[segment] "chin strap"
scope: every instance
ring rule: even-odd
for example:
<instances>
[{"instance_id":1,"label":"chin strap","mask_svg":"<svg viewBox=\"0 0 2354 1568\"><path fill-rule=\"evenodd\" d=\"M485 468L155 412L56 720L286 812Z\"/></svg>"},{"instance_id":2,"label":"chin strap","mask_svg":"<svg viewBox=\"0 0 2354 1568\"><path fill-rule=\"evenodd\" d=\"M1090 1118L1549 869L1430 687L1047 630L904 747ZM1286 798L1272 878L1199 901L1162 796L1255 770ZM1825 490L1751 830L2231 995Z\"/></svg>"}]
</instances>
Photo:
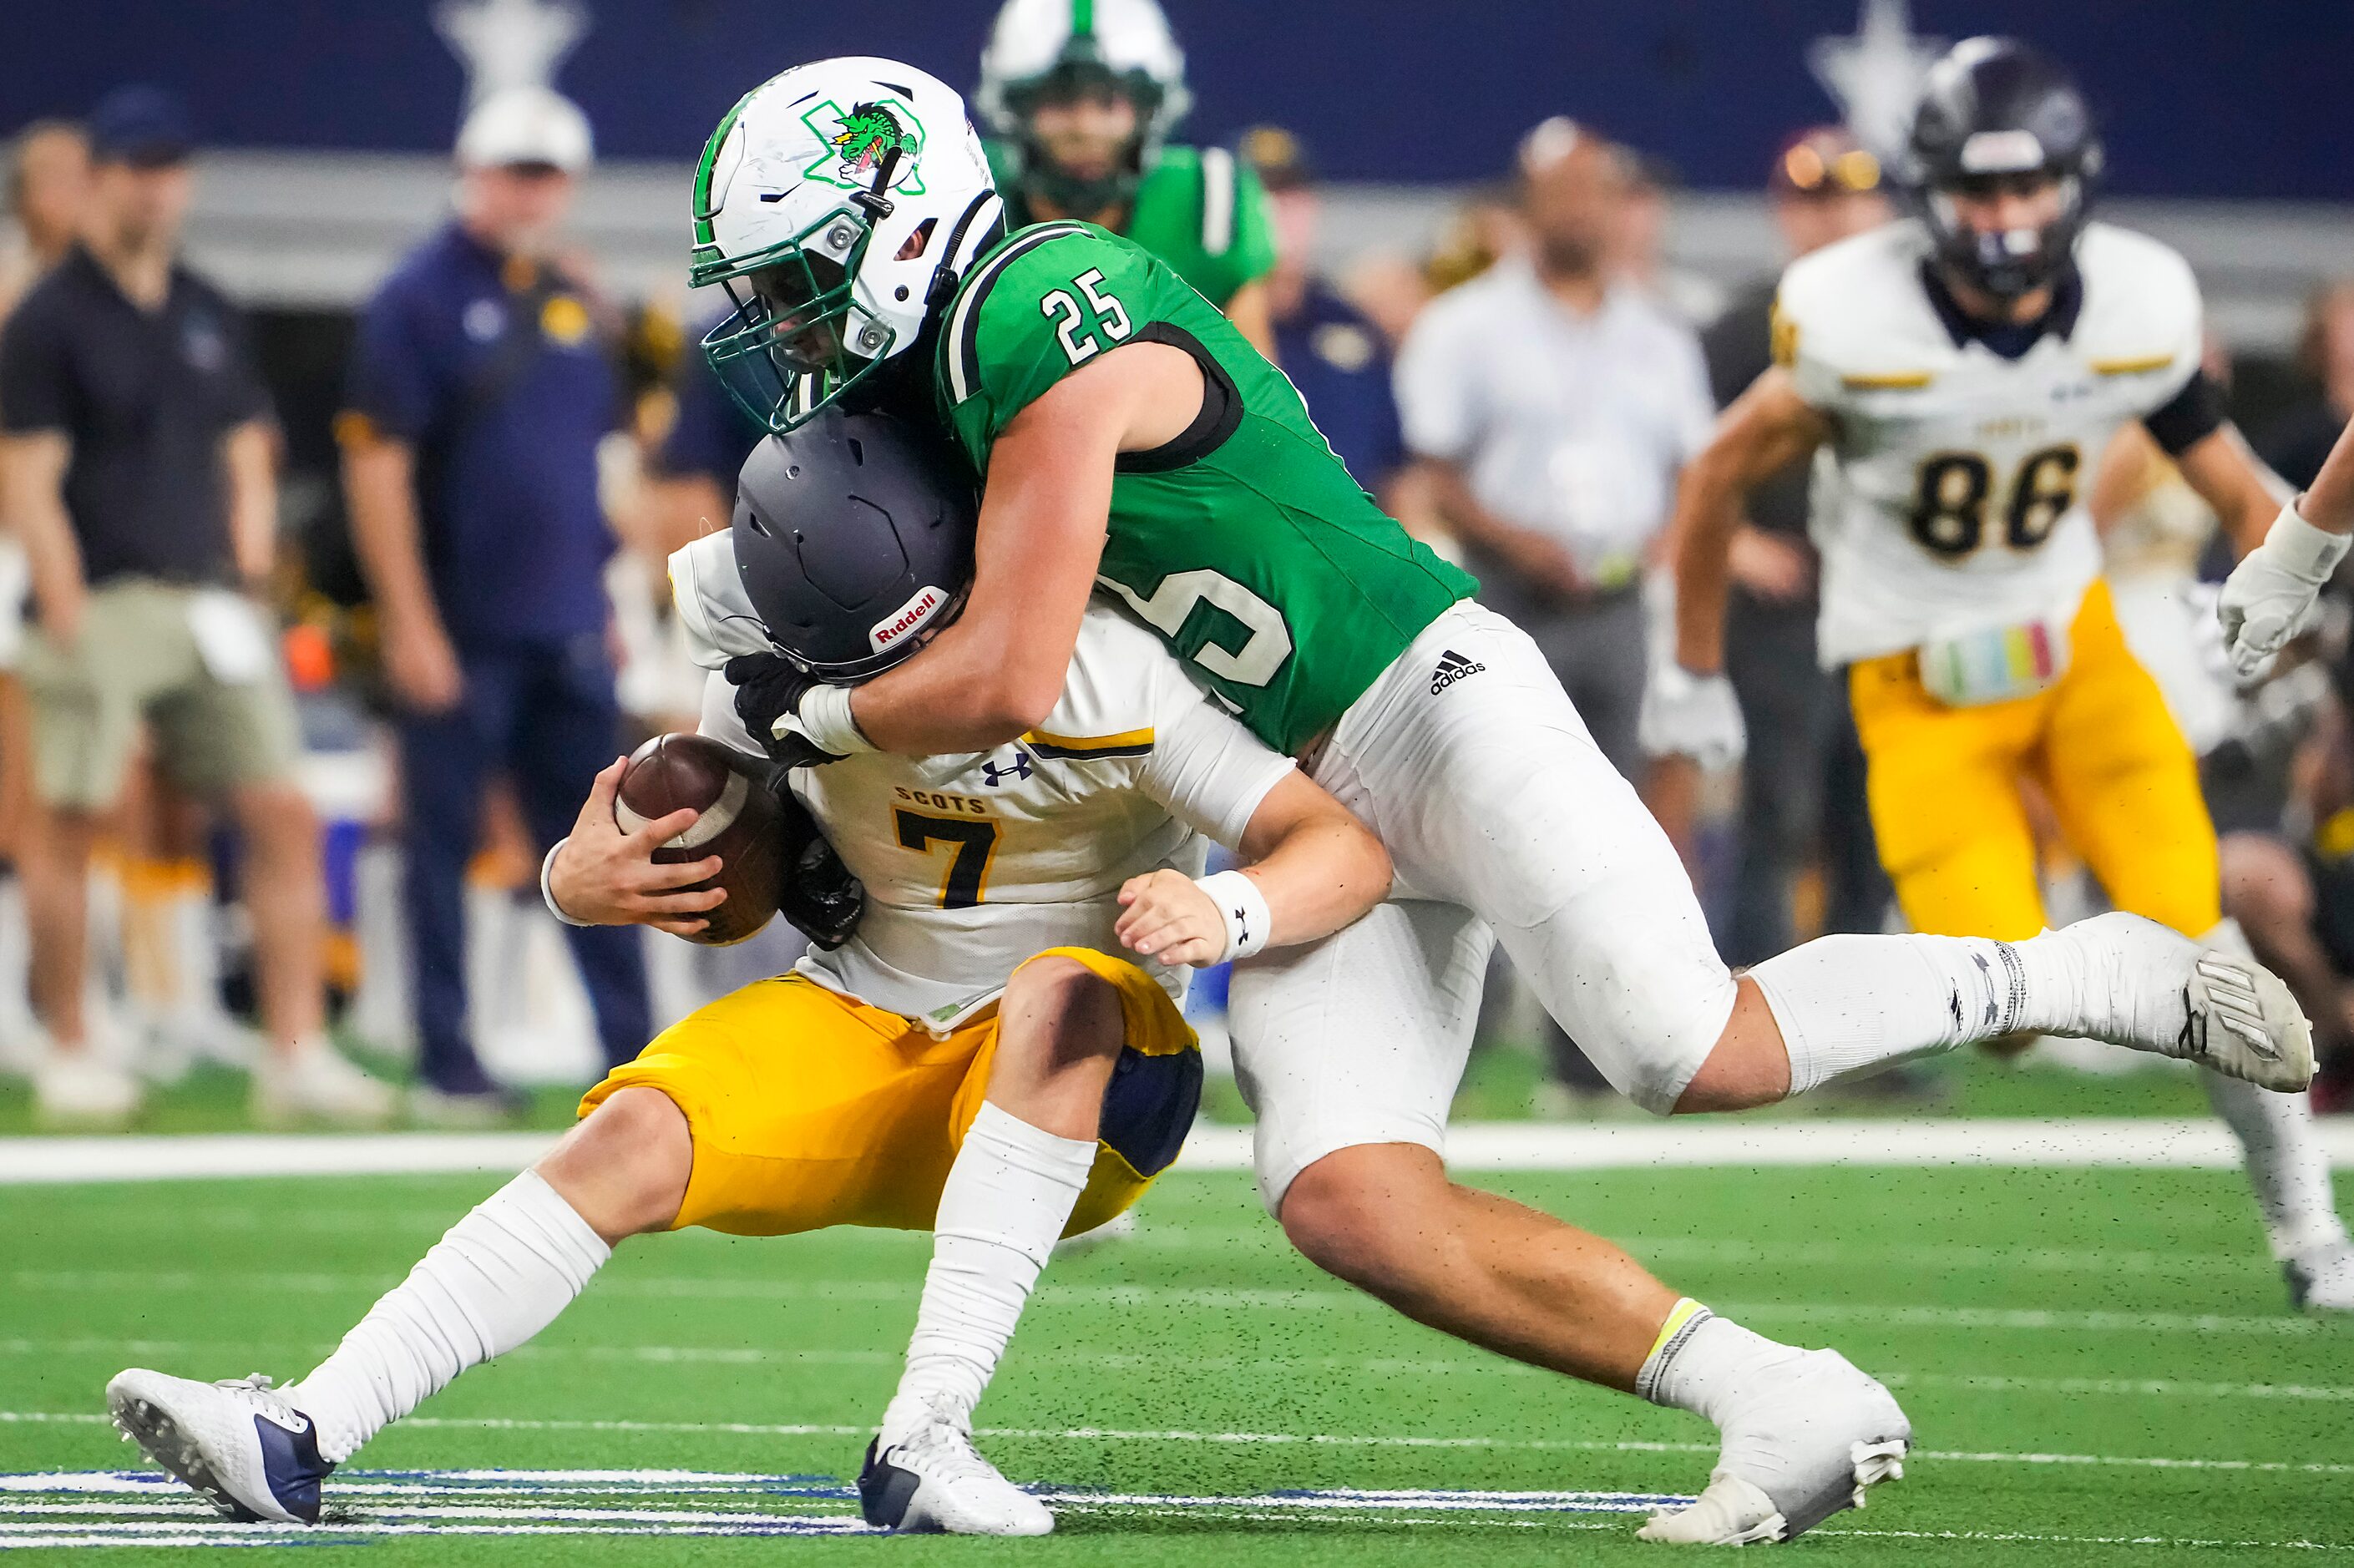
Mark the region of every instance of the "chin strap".
<instances>
[{"instance_id":1,"label":"chin strap","mask_svg":"<svg viewBox=\"0 0 2354 1568\"><path fill-rule=\"evenodd\" d=\"M901 148L895 144L886 151L879 164L876 175L869 190L854 194L851 200L867 214L872 223L879 224L893 214L896 206L885 194L903 154Z\"/></svg>"},{"instance_id":2,"label":"chin strap","mask_svg":"<svg viewBox=\"0 0 2354 1568\"><path fill-rule=\"evenodd\" d=\"M967 235L983 210L995 207L998 216L994 222L1002 222L1002 206L994 190L985 189L974 197L950 228L926 294L927 309L940 309L952 297L960 276L960 254Z\"/></svg>"}]
</instances>

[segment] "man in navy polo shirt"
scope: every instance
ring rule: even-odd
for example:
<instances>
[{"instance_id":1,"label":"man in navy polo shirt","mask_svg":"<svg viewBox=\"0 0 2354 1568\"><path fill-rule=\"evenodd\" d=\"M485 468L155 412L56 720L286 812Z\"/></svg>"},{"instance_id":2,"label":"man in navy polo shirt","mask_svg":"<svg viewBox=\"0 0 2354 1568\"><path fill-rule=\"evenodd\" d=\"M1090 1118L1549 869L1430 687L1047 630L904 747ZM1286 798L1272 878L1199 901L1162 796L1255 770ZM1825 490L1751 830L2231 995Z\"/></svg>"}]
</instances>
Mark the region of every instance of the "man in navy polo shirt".
<instances>
[{"instance_id":1,"label":"man in navy polo shirt","mask_svg":"<svg viewBox=\"0 0 2354 1568\"><path fill-rule=\"evenodd\" d=\"M1390 348L1372 321L1313 273L1312 254L1320 206L1310 160L1295 134L1278 126L1259 126L1242 134L1237 152L1257 175L1268 197L1277 248L1276 266L1267 280L1278 361L1300 393L1313 420L1357 483L1388 503L1387 490L1406 459L1394 396Z\"/></svg>"},{"instance_id":2,"label":"man in navy polo shirt","mask_svg":"<svg viewBox=\"0 0 2354 1568\"><path fill-rule=\"evenodd\" d=\"M514 88L492 95L469 113L456 149L461 178L455 219L403 260L363 313L340 433L354 536L378 609L384 664L399 711L407 852L406 907L413 956L423 1112L454 1120L483 1116L499 1103L467 1037L463 921L465 868L478 842L484 790L494 771L506 770L543 850L567 832L595 773L615 756L619 721L601 570L614 545L598 497L598 446L624 418L620 384L589 298L548 251L591 151L588 126L576 106L544 88ZM589 992L607 1059L628 1060L651 1033L645 975L635 931L583 927L566 931Z\"/></svg>"},{"instance_id":3,"label":"man in navy polo shirt","mask_svg":"<svg viewBox=\"0 0 2354 1568\"><path fill-rule=\"evenodd\" d=\"M54 1120L118 1123L136 1107L139 1083L92 1038L100 1021L86 1015L88 866L101 823L115 808L142 745L179 790L226 810L241 832L244 903L253 926L260 1011L272 1046L257 1064L252 1107L266 1120L380 1121L394 1107L389 1092L337 1055L325 1037L321 948L323 891L316 819L294 776L301 744L296 713L260 604L276 548L275 424L239 312L176 255L193 189L193 135L179 101L154 88L126 87L107 95L90 118L90 174L77 243L26 296L0 337L0 522L24 545L38 618L20 668L30 706L34 788L41 807L25 838L33 1001L53 1047L35 1069L36 1107Z\"/></svg>"}]
</instances>

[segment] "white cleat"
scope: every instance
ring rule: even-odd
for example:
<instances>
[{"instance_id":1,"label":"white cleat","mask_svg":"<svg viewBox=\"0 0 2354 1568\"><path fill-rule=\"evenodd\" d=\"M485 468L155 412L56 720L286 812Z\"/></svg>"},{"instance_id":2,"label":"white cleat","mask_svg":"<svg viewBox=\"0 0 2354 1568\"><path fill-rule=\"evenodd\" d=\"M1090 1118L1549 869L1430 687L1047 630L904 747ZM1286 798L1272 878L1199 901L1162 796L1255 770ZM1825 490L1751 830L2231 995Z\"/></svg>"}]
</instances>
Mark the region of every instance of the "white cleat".
<instances>
[{"instance_id":1,"label":"white cleat","mask_svg":"<svg viewBox=\"0 0 2354 1568\"><path fill-rule=\"evenodd\" d=\"M121 1128L128 1124L140 1107L143 1091L136 1076L119 1064L102 1057L94 1047L87 1045L70 1052L53 1048L37 1064L32 1075L37 1119L46 1127L98 1130Z\"/></svg>"},{"instance_id":2,"label":"white cleat","mask_svg":"<svg viewBox=\"0 0 2354 1568\"><path fill-rule=\"evenodd\" d=\"M2354 1312L2354 1242L2342 1240L2301 1253L2283 1264L2293 1304L2299 1310L2310 1312Z\"/></svg>"},{"instance_id":3,"label":"white cleat","mask_svg":"<svg viewBox=\"0 0 2354 1568\"><path fill-rule=\"evenodd\" d=\"M887 1414L885 1431L871 1443L858 1481L862 1514L869 1524L904 1533L942 1533L1002 1536L1040 1536L1054 1531L1054 1516L1045 1506L1011 1483L976 1450L964 1421L943 1403L924 1406L904 1430L896 1431Z\"/></svg>"},{"instance_id":4,"label":"white cleat","mask_svg":"<svg viewBox=\"0 0 2354 1568\"><path fill-rule=\"evenodd\" d=\"M323 1039L312 1039L290 1050L267 1049L253 1068L250 1110L255 1120L265 1127L284 1127L308 1122L323 1122L345 1126L379 1126L390 1120L399 1107L397 1092L341 1055Z\"/></svg>"},{"instance_id":5,"label":"white cleat","mask_svg":"<svg viewBox=\"0 0 2354 1568\"><path fill-rule=\"evenodd\" d=\"M2062 943L2078 957L2079 1027L2056 1032L2089 1037L2196 1063L2219 1073L2279 1092L2300 1093L2308 1087L2316 1071L2310 1023L2285 983L2249 956L2191 940L2152 920L2122 912L2096 916L2036 939Z\"/></svg>"},{"instance_id":6,"label":"white cleat","mask_svg":"<svg viewBox=\"0 0 2354 1568\"><path fill-rule=\"evenodd\" d=\"M316 1425L259 1374L241 1380L208 1383L143 1369L129 1369L110 1381L105 1393L113 1424L175 1478L205 1495L233 1520L315 1524L321 1510L320 1483L335 1467L319 1455Z\"/></svg>"},{"instance_id":7,"label":"white cleat","mask_svg":"<svg viewBox=\"0 0 2354 1568\"><path fill-rule=\"evenodd\" d=\"M1830 1350L1802 1351L1759 1377L1724 1426L1720 1459L1703 1493L1686 1509L1657 1510L1638 1534L1641 1541L1669 1544L1737 1545L1789 1541L1845 1509L1864 1507L1867 1488L1900 1478L1912 1436L1909 1422L1886 1389Z\"/></svg>"}]
</instances>

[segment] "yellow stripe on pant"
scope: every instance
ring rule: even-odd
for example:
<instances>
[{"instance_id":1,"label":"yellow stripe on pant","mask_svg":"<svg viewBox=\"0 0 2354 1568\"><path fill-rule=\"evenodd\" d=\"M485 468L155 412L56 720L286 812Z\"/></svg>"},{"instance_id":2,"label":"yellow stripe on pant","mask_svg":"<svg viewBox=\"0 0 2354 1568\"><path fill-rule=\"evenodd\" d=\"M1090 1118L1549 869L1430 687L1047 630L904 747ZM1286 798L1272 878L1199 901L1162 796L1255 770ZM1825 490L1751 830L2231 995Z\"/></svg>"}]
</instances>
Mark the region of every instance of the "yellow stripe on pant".
<instances>
[{"instance_id":1,"label":"yellow stripe on pant","mask_svg":"<svg viewBox=\"0 0 2354 1568\"><path fill-rule=\"evenodd\" d=\"M583 1118L621 1087L645 1086L665 1093L687 1118L693 1140L693 1171L674 1229L695 1225L747 1236L787 1234L840 1224L929 1230L950 1165L982 1101L1000 1033L995 1010L944 1037L794 975L756 982L706 1005L659 1035L638 1058L615 1069L580 1102ZM1133 965L1090 949L1057 948L1038 955L1078 961L1119 991L1129 1052L1152 1059L1199 1051L1194 1036L1162 987ZM1096 1163L1065 1234L1091 1230L1134 1204L1159 1171L1143 1171L1108 1143L1099 1143Z\"/></svg>"},{"instance_id":2,"label":"yellow stripe on pant","mask_svg":"<svg viewBox=\"0 0 2354 1568\"><path fill-rule=\"evenodd\" d=\"M1850 669L1850 699L1869 770L1868 797L1880 854L1909 923L1919 932L2024 939L2044 928L2045 916L2021 780L2032 779L2050 800L2066 839L2100 881L2113 905L2199 937L2221 919L2215 834L2200 788L2196 762L2153 679L2126 648L2105 583L2095 582L2082 601L2072 629L2073 662L2055 684L2031 696L1978 706L1948 707L1924 689L1911 652L1860 662Z\"/></svg>"}]
</instances>

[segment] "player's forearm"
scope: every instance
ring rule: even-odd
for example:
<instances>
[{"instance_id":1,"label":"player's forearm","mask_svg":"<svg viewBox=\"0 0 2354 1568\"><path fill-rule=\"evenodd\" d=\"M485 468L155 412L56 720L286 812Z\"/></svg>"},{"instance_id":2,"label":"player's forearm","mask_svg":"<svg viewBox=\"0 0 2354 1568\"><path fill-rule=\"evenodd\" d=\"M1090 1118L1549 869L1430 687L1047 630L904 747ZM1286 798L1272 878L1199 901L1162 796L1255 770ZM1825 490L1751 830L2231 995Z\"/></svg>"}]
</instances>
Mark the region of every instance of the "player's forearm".
<instances>
[{"instance_id":1,"label":"player's forearm","mask_svg":"<svg viewBox=\"0 0 2354 1568\"><path fill-rule=\"evenodd\" d=\"M1342 811L1299 823L1284 835L1263 859L1244 871L1258 886L1271 915L1270 946L1292 945L1313 940L1350 925L1387 897L1392 881L1391 861L1378 840Z\"/></svg>"},{"instance_id":2,"label":"player's forearm","mask_svg":"<svg viewBox=\"0 0 2354 1568\"><path fill-rule=\"evenodd\" d=\"M1696 673L1712 673L1722 669L1723 659L1723 620L1729 592L1731 543L1742 521L1742 494L1733 465L1713 447L1685 467L1678 486L1676 508L1668 531L1675 585L1675 662Z\"/></svg>"},{"instance_id":3,"label":"player's forearm","mask_svg":"<svg viewBox=\"0 0 2354 1568\"><path fill-rule=\"evenodd\" d=\"M1135 405L1156 387L1153 361L1129 359L1125 347L1059 383L1013 420L992 447L975 538L972 588L960 619L915 657L855 690L849 711L861 735L882 750L914 756L985 750L1016 738L1045 719L1061 695L1104 546L1115 465ZM1200 375L1178 355L1183 370Z\"/></svg>"},{"instance_id":4,"label":"player's forearm","mask_svg":"<svg viewBox=\"0 0 2354 1568\"><path fill-rule=\"evenodd\" d=\"M2243 556L2261 544L2291 493L2289 488L2256 456L2233 425L2225 424L2211 432L2174 457L2180 473L2216 514L2237 554Z\"/></svg>"},{"instance_id":5,"label":"player's forearm","mask_svg":"<svg viewBox=\"0 0 2354 1568\"><path fill-rule=\"evenodd\" d=\"M422 556L412 481L413 467L409 450L400 443L380 440L345 450L344 472L355 552L376 601L387 616L423 619L438 624L438 615Z\"/></svg>"},{"instance_id":6,"label":"player's forearm","mask_svg":"<svg viewBox=\"0 0 2354 1568\"><path fill-rule=\"evenodd\" d=\"M1673 551L1677 599L1675 652L1677 662L1698 674L1716 673L1723 666L1723 618L1729 591L1731 543L1743 520L1746 496L1758 483L1807 457L1832 435L1828 418L1801 397L1790 375L1779 367L1768 369L1725 410L1710 442L1682 471L1669 531Z\"/></svg>"},{"instance_id":7,"label":"player's forearm","mask_svg":"<svg viewBox=\"0 0 2354 1568\"><path fill-rule=\"evenodd\" d=\"M920 655L855 689L851 697L851 715L861 735L881 750L913 756L986 751L1017 738L1045 719L1062 690L1077 630L1059 641L1060 656L1041 649L1016 626L996 627L996 616L978 620L969 609L967 617L942 632ZM1043 629L1035 635L1051 642L1053 635Z\"/></svg>"},{"instance_id":8,"label":"player's forearm","mask_svg":"<svg viewBox=\"0 0 2354 1568\"><path fill-rule=\"evenodd\" d=\"M2316 527L2333 533L2354 533L2354 422L2350 422L2340 434L2308 490L2298 503L2298 514Z\"/></svg>"}]
</instances>

